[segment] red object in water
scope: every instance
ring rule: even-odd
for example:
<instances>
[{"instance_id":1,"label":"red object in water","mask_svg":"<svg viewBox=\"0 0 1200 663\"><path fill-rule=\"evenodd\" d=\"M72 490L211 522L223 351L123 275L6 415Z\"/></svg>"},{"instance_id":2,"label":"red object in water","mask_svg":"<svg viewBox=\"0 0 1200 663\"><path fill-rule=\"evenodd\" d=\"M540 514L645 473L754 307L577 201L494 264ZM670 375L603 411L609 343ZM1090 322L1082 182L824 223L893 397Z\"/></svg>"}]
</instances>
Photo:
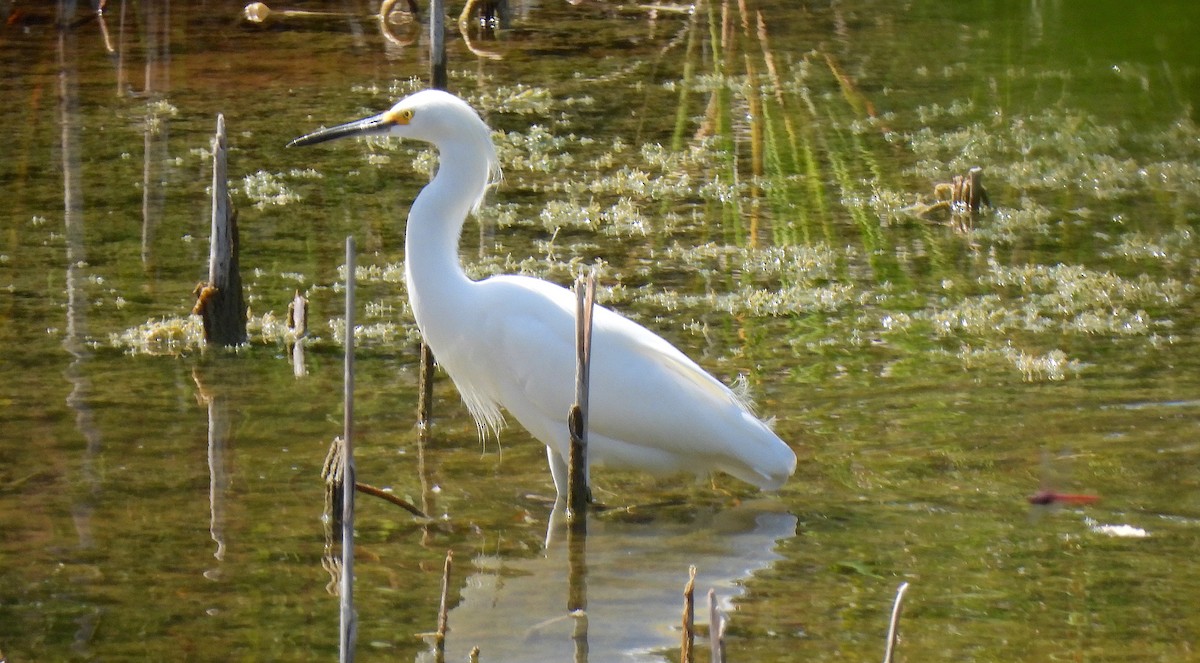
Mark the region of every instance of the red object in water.
<instances>
[{"instance_id":1,"label":"red object in water","mask_svg":"<svg viewBox=\"0 0 1200 663\"><path fill-rule=\"evenodd\" d=\"M1083 505L1095 503L1100 499L1098 495L1082 494L1075 494L1059 493L1047 490L1042 490L1027 498L1030 503L1036 505L1065 504Z\"/></svg>"}]
</instances>

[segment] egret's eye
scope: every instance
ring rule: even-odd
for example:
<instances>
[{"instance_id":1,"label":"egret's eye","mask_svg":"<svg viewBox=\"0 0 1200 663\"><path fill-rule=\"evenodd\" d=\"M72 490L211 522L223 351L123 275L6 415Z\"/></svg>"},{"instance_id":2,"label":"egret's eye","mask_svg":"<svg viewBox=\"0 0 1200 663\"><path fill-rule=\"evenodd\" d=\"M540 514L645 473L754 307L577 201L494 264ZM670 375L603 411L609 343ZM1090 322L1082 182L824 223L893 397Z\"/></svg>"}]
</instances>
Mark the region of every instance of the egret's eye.
<instances>
[{"instance_id":1,"label":"egret's eye","mask_svg":"<svg viewBox=\"0 0 1200 663\"><path fill-rule=\"evenodd\" d=\"M411 108L405 108L386 112L383 117L384 121L390 124L399 125L407 125L415 113Z\"/></svg>"}]
</instances>

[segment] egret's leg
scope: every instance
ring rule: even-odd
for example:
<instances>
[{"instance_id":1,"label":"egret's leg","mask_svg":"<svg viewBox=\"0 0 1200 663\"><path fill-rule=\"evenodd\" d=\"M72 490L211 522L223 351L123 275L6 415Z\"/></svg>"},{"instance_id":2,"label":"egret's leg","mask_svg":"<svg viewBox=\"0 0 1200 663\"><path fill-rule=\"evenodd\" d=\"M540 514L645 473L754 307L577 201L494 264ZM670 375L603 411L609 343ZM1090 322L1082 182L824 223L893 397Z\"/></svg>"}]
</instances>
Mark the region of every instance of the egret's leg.
<instances>
[{"instance_id":1,"label":"egret's leg","mask_svg":"<svg viewBox=\"0 0 1200 663\"><path fill-rule=\"evenodd\" d=\"M568 485L569 471L567 462L551 447L547 446L547 456L550 469L557 493L556 501L561 502L566 500L568 493Z\"/></svg>"}]
</instances>

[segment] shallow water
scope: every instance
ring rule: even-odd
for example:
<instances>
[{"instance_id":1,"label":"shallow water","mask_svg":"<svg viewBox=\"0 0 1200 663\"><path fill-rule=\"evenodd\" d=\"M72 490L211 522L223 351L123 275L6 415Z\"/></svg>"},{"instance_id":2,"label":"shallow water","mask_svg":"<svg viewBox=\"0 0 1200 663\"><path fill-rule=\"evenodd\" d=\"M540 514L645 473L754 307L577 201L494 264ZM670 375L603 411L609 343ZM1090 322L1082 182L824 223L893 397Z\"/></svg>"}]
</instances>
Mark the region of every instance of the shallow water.
<instances>
[{"instance_id":1,"label":"shallow water","mask_svg":"<svg viewBox=\"0 0 1200 663\"><path fill-rule=\"evenodd\" d=\"M777 495L761 496L725 476L700 484L597 470L595 491L609 505L650 505L596 516L588 549L588 649L591 661L676 659L680 596L690 564L729 611L729 660L781 661L879 657L895 587L909 581L899 654L911 660L1187 660L1197 646L1195 550L1200 533L1197 225L1200 193L1198 10L1189 3L1131 7L1120 4L779 3L747 2L696 5L694 13L514 2L511 27L449 39L450 87L477 105L496 132L506 178L464 232L463 257L473 275L518 270L566 283L593 262L603 263L601 301L653 327L726 381L743 375L759 407L801 457L795 479ZM478 645L482 661L567 659L580 650L566 611L566 544L545 545L551 486L541 447L515 426L483 445L448 380L438 381L433 445L417 452L416 338L402 285L402 218L433 162L421 146L376 141L284 150L292 137L385 108L426 77L424 34L408 47L384 37L365 2L337 5L353 15L243 21L239 4L110 2L102 21L86 6L7 9L0 53L6 206L0 221L0 651L12 659L330 659L337 650L337 600L328 590L320 465L340 422L343 238L353 233L359 246L358 477L424 505L438 520L424 525L379 500L360 499L357 585L360 659L430 658L420 634L435 630L444 553L455 551L449 660ZM210 142L217 112L225 113L254 339L236 353L200 349L187 319L195 284L206 276ZM973 218L932 209L936 185L979 165L992 206ZM302 367L297 367L280 327L296 290L313 302ZM1033 513L1025 498L1043 487L1100 495L1099 503Z\"/></svg>"}]
</instances>

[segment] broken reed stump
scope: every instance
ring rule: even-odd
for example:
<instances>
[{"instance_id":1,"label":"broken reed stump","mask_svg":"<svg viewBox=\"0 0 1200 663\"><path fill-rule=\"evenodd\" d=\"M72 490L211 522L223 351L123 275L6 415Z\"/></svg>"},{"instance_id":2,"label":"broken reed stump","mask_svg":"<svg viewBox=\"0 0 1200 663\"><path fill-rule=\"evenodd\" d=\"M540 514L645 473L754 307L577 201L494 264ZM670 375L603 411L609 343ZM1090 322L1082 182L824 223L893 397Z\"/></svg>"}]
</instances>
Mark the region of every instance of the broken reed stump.
<instances>
[{"instance_id":1,"label":"broken reed stump","mask_svg":"<svg viewBox=\"0 0 1200 663\"><path fill-rule=\"evenodd\" d=\"M325 512L329 519L331 529L341 531L344 506L344 454L342 437L338 436L332 441L323 465L321 476L326 486L326 505ZM392 493L364 482L355 481L354 487L357 492L382 499L405 510L415 517L429 521L429 516L420 508Z\"/></svg>"},{"instance_id":2,"label":"broken reed stump","mask_svg":"<svg viewBox=\"0 0 1200 663\"><path fill-rule=\"evenodd\" d=\"M694 663L693 649L695 632L694 627L694 593L696 573L696 566L689 566L689 578L683 593L684 602L681 627L681 650L680 659L681 663Z\"/></svg>"},{"instance_id":3,"label":"broken reed stump","mask_svg":"<svg viewBox=\"0 0 1200 663\"><path fill-rule=\"evenodd\" d=\"M971 168L963 182L960 189L958 199L972 214L977 214L983 204L991 205L988 195L982 185L982 168L977 166Z\"/></svg>"},{"instance_id":4,"label":"broken reed stump","mask_svg":"<svg viewBox=\"0 0 1200 663\"><path fill-rule=\"evenodd\" d=\"M308 315L308 300L296 290L292 301L288 305L286 326L297 339L305 337L307 333Z\"/></svg>"},{"instance_id":5,"label":"broken reed stump","mask_svg":"<svg viewBox=\"0 0 1200 663\"><path fill-rule=\"evenodd\" d=\"M576 321L576 348L577 352L575 394L575 401L568 413L568 426L570 434L570 441L567 507L567 520L573 530L586 531L586 509L591 500L590 488L588 484L587 439L587 426L593 313L595 302L596 274L594 269L588 276L577 279L575 286L577 300Z\"/></svg>"},{"instance_id":6,"label":"broken reed stump","mask_svg":"<svg viewBox=\"0 0 1200 663\"><path fill-rule=\"evenodd\" d=\"M444 565L437 625L437 630L435 634L435 658L438 663L443 663L445 656L445 640L448 627L449 591L453 560L453 551L448 549Z\"/></svg>"},{"instance_id":7,"label":"broken reed stump","mask_svg":"<svg viewBox=\"0 0 1200 663\"><path fill-rule=\"evenodd\" d=\"M246 322L247 310L239 269L239 240L237 222L237 214L228 191L227 176L227 143L224 117L220 113L217 118L217 129L213 142L212 212L211 223L210 256L208 281L197 286L194 292L197 298L192 313L202 317L205 342L210 345L235 346L247 342Z\"/></svg>"},{"instance_id":8,"label":"broken reed stump","mask_svg":"<svg viewBox=\"0 0 1200 663\"><path fill-rule=\"evenodd\" d=\"M969 169L966 175L955 175L950 182L942 182L934 185L934 202L929 204L919 201L913 205L903 210L919 218L927 219L944 212L950 213L950 223L956 230L965 231L973 227L974 221L984 205L991 207L990 199L982 183L982 168L976 166Z\"/></svg>"}]
</instances>

